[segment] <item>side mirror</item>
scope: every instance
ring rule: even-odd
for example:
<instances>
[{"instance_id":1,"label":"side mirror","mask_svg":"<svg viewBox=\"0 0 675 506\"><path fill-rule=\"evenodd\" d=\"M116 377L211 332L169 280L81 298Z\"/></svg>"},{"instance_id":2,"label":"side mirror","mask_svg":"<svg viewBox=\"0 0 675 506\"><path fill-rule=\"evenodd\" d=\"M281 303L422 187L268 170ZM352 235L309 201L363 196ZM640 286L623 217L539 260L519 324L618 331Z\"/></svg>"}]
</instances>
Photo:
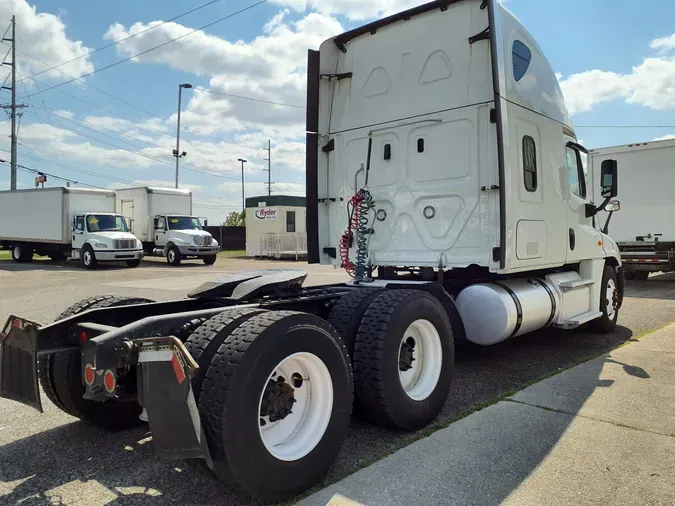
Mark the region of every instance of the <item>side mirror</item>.
<instances>
[{"instance_id":1,"label":"side mirror","mask_svg":"<svg viewBox=\"0 0 675 506\"><path fill-rule=\"evenodd\" d=\"M603 199L610 199L616 197L618 194L618 164L616 160L612 159L607 159L601 162L601 195Z\"/></svg>"},{"instance_id":2,"label":"side mirror","mask_svg":"<svg viewBox=\"0 0 675 506\"><path fill-rule=\"evenodd\" d=\"M607 212L616 212L620 210L621 206L619 200L614 200L616 201L612 201L606 205L605 204L604 210Z\"/></svg>"}]
</instances>

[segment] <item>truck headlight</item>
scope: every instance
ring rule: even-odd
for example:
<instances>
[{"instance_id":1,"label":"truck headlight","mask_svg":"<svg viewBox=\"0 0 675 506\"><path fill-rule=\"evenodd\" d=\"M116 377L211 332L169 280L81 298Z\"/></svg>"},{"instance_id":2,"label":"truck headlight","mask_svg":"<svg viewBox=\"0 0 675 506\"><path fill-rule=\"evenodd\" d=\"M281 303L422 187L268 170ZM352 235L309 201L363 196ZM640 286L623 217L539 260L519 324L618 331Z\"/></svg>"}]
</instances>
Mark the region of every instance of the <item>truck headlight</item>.
<instances>
[{"instance_id":1,"label":"truck headlight","mask_svg":"<svg viewBox=\"0 0 675 506\"><path fill-rule=\"evenodd\" d=\"M108 245L103 243L96 243L94 244L95 248L99 249L103 249L108 248Z\"/></svg>"},{"instance_id":2,"label":"truck headlight","mask_svg":"<svg viewBox=\"0 0 675 506\"><path fill-rule=\"evenodd\" d=\"M219 246L219 244L216 239L212 237L211 240L211 246L215 247Z\"/></svg>"}]
</instances>

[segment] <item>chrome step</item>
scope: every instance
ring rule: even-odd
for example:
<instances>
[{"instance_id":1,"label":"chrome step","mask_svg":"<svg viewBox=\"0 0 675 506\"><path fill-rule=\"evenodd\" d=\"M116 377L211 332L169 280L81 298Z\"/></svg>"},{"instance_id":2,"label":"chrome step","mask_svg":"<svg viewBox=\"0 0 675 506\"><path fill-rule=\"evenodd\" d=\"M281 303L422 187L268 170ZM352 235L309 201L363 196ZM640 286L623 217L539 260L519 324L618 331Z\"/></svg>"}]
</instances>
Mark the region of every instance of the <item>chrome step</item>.
<instances>
[{"instance_id":1,"label":"chrome step","mask_svg":"<svg viewBox=\"0 0 675 506\"><path fill-rule=\"evenodd\" d=\"M578 279L572 280L562 282L558 284L559 287L569 289L577 288L594 284L596 282L592 279Z\"/></svg>"},{"instance_id":2,"label":"chrome step","mask_svg":"<svg viewBox=\"0 0 675 506\"><path fill-rule=\"evenodd\" d=\"M565 329L571 329L576 328L590 321L602 316L602 312L596 311L585 313L571 318L564 323L558 326Z\"/></svg>"}]
</instances>

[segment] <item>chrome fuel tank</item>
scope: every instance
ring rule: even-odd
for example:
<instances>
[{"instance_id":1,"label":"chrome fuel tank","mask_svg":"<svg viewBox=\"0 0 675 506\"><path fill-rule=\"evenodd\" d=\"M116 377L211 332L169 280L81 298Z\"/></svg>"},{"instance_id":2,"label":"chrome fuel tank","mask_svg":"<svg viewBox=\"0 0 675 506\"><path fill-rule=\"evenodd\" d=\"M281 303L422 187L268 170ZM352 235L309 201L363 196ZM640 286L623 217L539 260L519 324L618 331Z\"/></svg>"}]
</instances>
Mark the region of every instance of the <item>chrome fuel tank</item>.
<instances>
[{"instance_id":1,"label":"chrome fuel tank","mask_svg":"<svg viewBox=\"0 0 675 506\"><path fill-rule=\"evenodd\" d=\"M514 279L471 285L462 290L456 299L456 305L462 319L468 340L479 345L492 345L510 338L530 332L549 325L553 320L560 305L557 294L544 280L536 278Z\"/></svg>"}]
</instances>

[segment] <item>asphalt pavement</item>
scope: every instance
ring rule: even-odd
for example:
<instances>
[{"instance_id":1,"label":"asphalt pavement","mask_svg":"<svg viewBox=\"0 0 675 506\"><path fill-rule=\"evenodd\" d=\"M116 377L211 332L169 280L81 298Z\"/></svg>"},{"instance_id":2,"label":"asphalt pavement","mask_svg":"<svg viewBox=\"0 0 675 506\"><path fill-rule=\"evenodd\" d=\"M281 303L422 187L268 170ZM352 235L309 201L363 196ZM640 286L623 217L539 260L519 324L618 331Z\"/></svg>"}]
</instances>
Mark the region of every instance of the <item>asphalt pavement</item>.
<instances>
[{"instance_id":1,"label":"asphalt pavement","mask_svg":"<svg viewBox=\"0 0 675 506\"><path fill-rule=\"evenodd\" d=\"M142 429L111 434L76 420L58 410L45 399L45 413L41 415L30 408L4 400L0 401L0 503L47 504L57 501L67 504L146 504L159 503L243 505L256 503L237 494L206 474L186 467L183 463L162 461L155 455L148 433ZM574 331L547 329L488 348L462 347L457 350L455 377L451 392L435 426L415 434L384 430L355 418L343 448L322 485L328 485L422 436L486 404L491 403L551 374L614 348L645 332L662 326L675 319L675 276L663 275L640 282L628 282L626 298L619 319L620 326L614 334L600 336L581 329ZM83 298L102 293L142 296L162 300L180 297L203 282L224 273L249 269L285 267L306 269L309 273L307 284L333 283L346 279L342 273L329 268L301 264L230 259L219 259L215 266L207 267L199 263L189 263L179 268L171 268L162 263L145 262L137 269L104 268L97 271L85 271L75 266L37 261L29 266L0 261L0 320L12 313L45 322L53 319L67 306Z\"/></svg>"},{"instance_id":2,"label":"asphalt pavement","mask_svg":"<svg viewBox=\"0 0 675 506\"><path fill-rule=\"evenodd\" d=\"M380 506L438 505L469 506L515 505L519 506L578 505L675 505L675 323L635 342L553 376L450 425L300 502L298 506Z\"/></svg>"}]
</instances>

